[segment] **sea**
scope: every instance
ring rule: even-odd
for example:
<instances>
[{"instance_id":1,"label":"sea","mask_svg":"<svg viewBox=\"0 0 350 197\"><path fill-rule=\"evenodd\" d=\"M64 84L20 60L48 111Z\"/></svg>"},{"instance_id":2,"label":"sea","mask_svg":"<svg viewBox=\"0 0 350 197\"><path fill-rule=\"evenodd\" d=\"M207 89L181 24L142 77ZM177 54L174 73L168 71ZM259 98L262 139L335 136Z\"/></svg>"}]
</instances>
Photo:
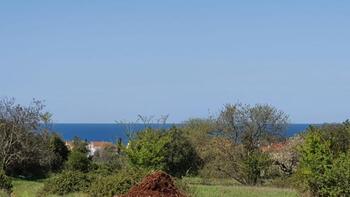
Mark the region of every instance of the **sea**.
<instances>
[{"instance_id":1,"label":"sea","mask_svg":"<svg viewBox=\"0 0 350 197\"><path fill-rule=\"evenodd\" d=\"M55 123L51 125L51 130L59 134L63 139L67 141L71 140L75 137L78 137L83 140L92 141L99 141L116 142L119 138L125 143L127 143L129 134L136 131L136 132L145 128L146 127L144 124L112 124L78 123ZM307 129L310 124L289 124L284 134L286 137L290 137ZM150 125L146 125L155 128L169 128L175 125L177 126L181 126L181 124L152 124Z\"/></svg>"}]
</instances>

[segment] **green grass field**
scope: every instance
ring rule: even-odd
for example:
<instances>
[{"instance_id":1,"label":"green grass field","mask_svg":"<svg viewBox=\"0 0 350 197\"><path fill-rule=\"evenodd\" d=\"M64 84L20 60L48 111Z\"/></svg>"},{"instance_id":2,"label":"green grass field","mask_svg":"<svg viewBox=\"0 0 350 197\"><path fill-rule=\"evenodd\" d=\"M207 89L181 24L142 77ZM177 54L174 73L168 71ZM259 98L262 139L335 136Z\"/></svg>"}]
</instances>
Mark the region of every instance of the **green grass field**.
<instances>
[{"instance_id":1,"label":"green grass field","mask_svg":"<svg viewBox=\"0 0 350 197\"><path fill-rule=\"evenodd\" d=\"M16 197L36 197L38 196L38 192L40 191L44 184L43 181L31 181L25 180L17 179L13 181L14 189L13 187L13 192L15 196ZM70 194L65 196L69 197L87 197L87 195L83 194ZM48 196L51 197L56 197L58 196L52 195ZM0 197L2 197L1 194Z\"/></svg>"},{"instance_id":2,"label":"green grass field","mask_svg":"<svg viewBox=\"0 0 350 197\"><path fill-rule=\"evenodd\" d=\"M191 186L192 196L197 197L236 197L234 196L241 197L298 197L298 195L295 191L288 189L281 189L266 187L253 187L233 185L206 185L196 184ZM13 182L14 186L13 190L16 197L37 197L40 190L43 186L43 181L34 181L22 180L18 179ZM81 194L75 194L65 195L68 197L87 197L87 195L79 193ZM0 193L0 197L4 197L7 195ZM56 196L49 196L52 197L58 197Z\"/></svg>"},{"instance_id":3,"label":"green grass field","mask_svg":"<svg viewBox=\"0 0 350 197\"><path fill-rule=\"evenodd\" d=\"M193 195L196 197L298 197L298 195L295 191L287 189L281 189L265 187L259 187L237 186L230 186L210 185L194 185L193 187L192 185Z\"/></svg>"}]
</instances>

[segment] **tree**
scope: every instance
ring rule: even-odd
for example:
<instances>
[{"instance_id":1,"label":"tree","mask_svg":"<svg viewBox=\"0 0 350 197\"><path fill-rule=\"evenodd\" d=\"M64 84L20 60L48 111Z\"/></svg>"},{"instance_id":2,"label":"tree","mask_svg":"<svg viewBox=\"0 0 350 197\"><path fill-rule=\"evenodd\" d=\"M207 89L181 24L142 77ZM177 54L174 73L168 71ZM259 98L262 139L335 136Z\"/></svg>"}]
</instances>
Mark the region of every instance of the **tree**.
<instances>
[{"instance_id":1,"label":"tree","mask_svg":"<svg viewBox=\"0 0 350 197\"><path fill-rule=\"evenodd\" d=\"M239 104L232 105L227 103L222 111L221 111L217 120L217 141L219 141L216 154L219 156L210 162L217 162L214 166L228 176L241 183L254 185L260 182L265 177L268 166L271 162L267 154L266 154L261 151L261 147L282 139L282 134L288 123L288 116L283 112L269 105L262 105L258 104L254 106Z\"/></svg>"},{"instance_id":2,"label":"tree","mask_svg":"<svg viewBox=\"0 0 350 197\"><path fill-rule=\"evenodd\" d=\"M134 137L130 140L126 150L126 152L132 164L148 168L158 169L161 170L165 170L166 168L167 157L168 151L166 147L171 141L170 136L166 134L163 130L154 129L150 128L146 128L145 130L135 133Z\"/></svg>"},{"instance_id":3,"label":"tree","mask_svg":"<svg viewBox=\"0 0 350 197\"><path fill-rule=\"evenodd\" d=\"M51 152L52 150L53 156L51 167L52 170L55 171L62 169L63 167L64 162L67 161L68 157L69 151L65 143L60 137L58 134L54 133L50 135L50 141L49 143L50 147Z\"/></svg>"},{"instance_id":4,"label":"tree","mask_svg":"<svg viewBox=\"0 0 350 197\"><path fill-rule=\"evenodd\" d=\"M218 176L220 178L231 178L238 182L242 184L254 185L258 183L262 183L263 179L268 177L267 171L269 166L271 165L271 161L268 155L257 150L253 152L248 152L242 144L237 145L228 139L224 137L220 136L221 137L214 137L207 146L211 146L211 160L207 162L205 167L209 168L210 171L214 176Z\"/></svg>"},{"instance_id":5,"label":"tree","mask_svg":"<svg viewBox=\"0 0 350 197\"><path fill-rule=\"evenodd\" d=\"M300 161L296 174L299 181L299 186L305 191L309 191L314 196L335 196L333 197L342 196L350 196L350 162L349 141L350 137L349 122L344 122L346 123L335 125L325 125L319 128L310 126L307 131L304 142L299 149Z\"/></svg>"},{"instance_id":6,"label":"tree","mask_svg":"<svg viewBox=\"0 0 350 197\"><path fill-rule=\"evenodd\" d=\"M208 118L210 119L189 119L188 121L184 122L183 127L181 128L184 134L191 142L196 149L196 150L201 156L203 159L205 153L209 147L208 146L208 141L215 135L213 131L216 131L216 127L215 120Z\"/></svg>"},{"instance_id":7,"label":"tree","mask_svg":"<svg viewBox=\"0 0 350 197\"><path fill-rule=\"evenodd\" d=\"M69 170L75 170L83 172L87 172L90 170L91 166L91 161L89 157L88 156L89 151L87 147L87 142L86 142L82 140L78 137L74 137L73 141L72 142L72 149L68 157L68 161L67 159L66 165Z\"/></svg>"},{"instance_id":8,"label":"tree","mask_svg":"<svg viewBox=\"0 0 350 197\"><path fill-rule=\"evenodd\" d=\"M173 126L171 129L158 129L148 128L142 131L136 133L134 138L130 140L127 149L126 147L126 152L132 164L143 167L158 170L163 170L174 176L182 176L188 173L196 173L201 163L201 161L195 149L188 138L184 135L183 131Z\"/></svg>"},{"instance_id":9,"label":"tree","mask_svg":"<svg viewBox=\"0 0 350 197\"><path fill-rule=\"evenodd\" d=\"M174 176L178 176L179 177L188 174L196 174L201 167L203 163L191 141L187 138L182 130L175 127L173 127L167 132L170 137L170 142L167 146L168 151L167 156L167 171Z\"/></svg>"},{"instance_id":10,"label":"tree","mask_svg":"<svg viewBox=\"0 0 350 197\"><path fill-rule=\"evenodd\" d=\"M243 144L248 151L253 151L264 145L275 141L281 138L283 131L285 131L288 121L288 116L282 111L277 109L272 106L268 105L264 105L258 104L254 106L244 105L239 103L234 105L229 104L225 105L223 110L221 111L217 121L218 127L218 133L230 139L233 143L238 144Z\"/></svg>"},{"instance_id":11,"label":"tree","mask_svg":"<svg viewBox=\"0 0 350 197\"><path fill-rule=\"evenodd\" d=\"M22 175L35 173L37 171L44 171L49 169L49 166L51 157L51 153L48 147L48 134L47 129L43 126L50 120L50 114L44 111L44 107L45 107L41 101L34 100L29 106L23 106L15 103L15 99L2 99L0 102L0 161L1 169L9 173L18 174L22 174Z\"/></svg>"},{"instance_id":12,"label":"tree","mask_svg":"<svg viewBox=\"0 0 350 197\"><path fill-rule=\"evenodd\" d=\"M91 166L91 161L87 156L87 155L81 152L77 151L73 151L69 154L67 163L67 169L75 171L88 172Z\"/></svg>"}]
</instances>

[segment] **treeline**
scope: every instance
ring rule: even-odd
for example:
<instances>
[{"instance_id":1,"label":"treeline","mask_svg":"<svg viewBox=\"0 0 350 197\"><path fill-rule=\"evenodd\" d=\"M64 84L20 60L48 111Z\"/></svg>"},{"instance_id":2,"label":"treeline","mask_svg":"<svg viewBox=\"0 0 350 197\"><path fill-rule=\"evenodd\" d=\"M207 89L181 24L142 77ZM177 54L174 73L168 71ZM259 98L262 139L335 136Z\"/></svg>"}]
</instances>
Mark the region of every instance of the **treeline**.
<instances>
[{"instance_id":1,"label":"treeline","mask_svg":"<svg viewBox=\"0 0 350 197\"><path fill-rule=\"evenodd\" d=\"M174 126L168 129L148 127L149 119L144 119L145 129L141 131L131 132L129 141L126 146L119 141L113 145L97 151L94 155L89 154L86 142L78 138L74 138L70 151L65 145L64 141L57 135L49 130L50 114L45 112L43 103L35 100L30 106L23 106L15 104L14 100L5 99L0 101L0 163L2 167L0 175L0 188L11 191L11 177L20 177L32 178L49 177L40 195L55 194L62 195L72 192L83 192L93 196L112 196L125 193L132 185L137 183L144 175L154 170L162 170L181 180L184 176L196 176L207 180L215 178L231 179L240 184L249 185L266 185L297 188L303 193L307 193L313 196L350 196L350 178L350 123L337 124L312 127L293 137L286 139L283 134L289 122L288 114L270 105L258 105L231 104L225 105L219 112L217 116L204 119L191 119L187 121L180 127ZM186 190L186 185L179 180L178 186Z\"/></svg>"}]
</instances>

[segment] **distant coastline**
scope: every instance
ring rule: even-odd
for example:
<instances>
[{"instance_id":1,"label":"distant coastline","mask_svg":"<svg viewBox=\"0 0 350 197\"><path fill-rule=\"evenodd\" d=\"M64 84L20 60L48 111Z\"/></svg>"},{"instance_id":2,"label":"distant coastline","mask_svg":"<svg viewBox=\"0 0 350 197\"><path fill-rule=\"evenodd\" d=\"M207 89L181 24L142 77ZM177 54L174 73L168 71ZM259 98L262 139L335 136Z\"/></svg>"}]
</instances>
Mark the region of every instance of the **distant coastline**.
<instances>
[{"instance_id":1,"label":"distant coastline","mask_svg":"<svg viewBox=\"0 0 350 197\"><path fill-rule=\"evenodd\" d=\"M115 142L120 137L125 144L128 141L127 132L127 127L131 128L136 131L145 128L144 124L130 124L130 125L111 123L53 123L51 129L59 134L65 140L72 140L76 136L84 140L93 141L98 141ZM309 125L318 125L316 124L308 124L302 123L304 124L289 124L285 134L286 138L294 135L305 130ZM167 124L151 124L152 127L163 127L168 128L174 125L182 125L180 124L171 123Z\"/></svg>"}]
</instances>

